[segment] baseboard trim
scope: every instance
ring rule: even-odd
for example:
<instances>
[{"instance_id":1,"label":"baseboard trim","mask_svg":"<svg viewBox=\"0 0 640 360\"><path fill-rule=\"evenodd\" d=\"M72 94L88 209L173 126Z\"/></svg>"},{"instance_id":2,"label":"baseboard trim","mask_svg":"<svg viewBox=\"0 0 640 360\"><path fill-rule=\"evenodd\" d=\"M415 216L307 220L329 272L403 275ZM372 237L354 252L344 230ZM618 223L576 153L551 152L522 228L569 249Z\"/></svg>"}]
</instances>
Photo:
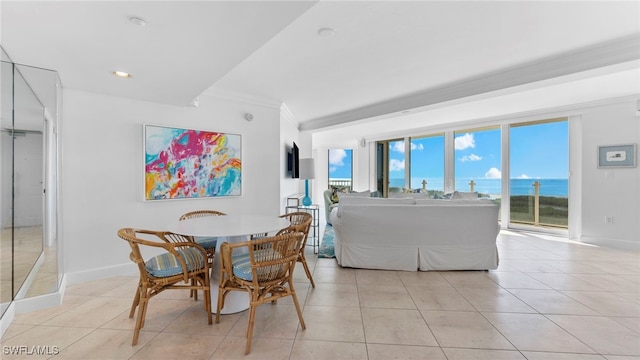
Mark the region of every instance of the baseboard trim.
<instances>
[{"instance_id":1,"label":"baseboard trim","mask_svg":"<svg viewBox=\"0 0 640 360\"><path fill-rule=\"evenodd\" d=\"M63 276L57 291L55 292L43 295L25 298L24 299L14 300L15 308L15 314L21 314L43 309L57 306L62 304L62 302L66 288L66 278L63 274Z\"/></svg>"},{"instance_id":2,"label":"baseboard trim","mask_svg":"<svg viewBox=\"0 0 640 360\"><path fill-rule=\"evenodd\" d=\"M2 338L14 319L15 315L43 309L57 306L62 304L66 287L66 277L63 275L57 291L55 292L43 295L25 298L12 301L9 306L0 319L0 338Z\"/></svg>"},{"instance_id":3,"label":"baseboard trim","mask_svg":"<svg viewBox=\"0 0 640 360\"><path fill-rule=\"evenodd\" d=\"M135 264L131 263L125 263L127 264L122 264L87 270L78 272L66 273L67 283L69 285L108 278L116 276L127 276L138 275L138 270Z\"/></svg>"},{"instance_id":4,"label":"baseboard trim","mask_svg":"<svg viewBox=\"0 0 640 360\"><path fill-rule=\"evenodd\" d=\"M11 302L6 309L2 315L1 313L0 322L0 339L3 339L5 333L11 324L15 316L15 306L14 302Z\"/></svg>"},{"instance_id":5,"label":"baseboard trim","mask_svg":"<svg viewBox=\"0 0 640 360\"><path fill-rule=\"evenodd\" d=\"M584 243L596 245L620 250L633 251L640 251L640 242L636 242L628 240L620 239L616 239L596 237L585 236L583 235L579 241Z\"/></svg>"}]
</instances>

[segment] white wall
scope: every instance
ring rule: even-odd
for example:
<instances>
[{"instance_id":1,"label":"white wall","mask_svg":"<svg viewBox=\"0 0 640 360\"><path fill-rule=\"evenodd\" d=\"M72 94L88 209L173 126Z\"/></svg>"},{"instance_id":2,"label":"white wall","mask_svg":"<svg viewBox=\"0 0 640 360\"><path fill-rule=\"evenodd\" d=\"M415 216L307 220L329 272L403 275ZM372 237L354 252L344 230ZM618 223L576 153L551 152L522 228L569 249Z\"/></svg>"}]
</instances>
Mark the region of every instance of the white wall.
<instances>
[{"instance_id":1,"label":"white wall","mask_svg":"<svg viewBox=\"0 0 640 360\"><path fill-rule=\"evenodd\" d=\"M640 143L640 117L636 117L636 101L621 104L590 109L584 112L581 117L582 143L582 229L582 240L586 242L606 245L615 247L640 249L640 183L640 163L634 168L597 169L597 147L601 145L636 144ZM613 216L613 223L607 224L604 220L605 216Z\"/></svg>"},{"instance_id":2,"label":"white wall","mask_svg":"<svg viewBox=\"0 0 640 360\"><path fill-rule=\"evenodd\" d=\"M280 206L283 210L287 204L286 201L287 197L302 192L301 184L302 180L291 178L291 174L287 171L288 165L287 155L290 152L294 141L300 147L299 132L297 128L298 125L291 113L287 110L286 106L281 107L280 124L280 132L279 139L280 159L281 161L279 171L281 177L280 188L281 197L280 202Z\"/></svg>"},{"instance_id":3,"label":"white wall","mask_svg":"<svg viewBox=\"0 0 640 360\"><path fill-rule=\"evenodd\" d=\"M597 168L597 145L640 144L640 117L636 116L637 100L622 99L597 105L591 104L563 109L556 109L549 113L538 112L492 120L494 125L498 124L566 117L570 118L570 135L571 185L577 180L577 185L570 189L574 201L570 200L570 236L576 240L618 248L640 250L640 161L635 168L624 168L604 170ZM358 147L354 148L354 185L358 190L375 189L375 177L369 176L375 169L375 149L372 150L373 143L369 143L366 149ZM336 148L353 148L353 144L360 139L359 134L353 134L354 138L342 144L330 144ZM326 178L326 156L319 158L319 169L325 169L319 176ZM318 153L323 154L328 148L326 144L317 144ZM611 216L615 219L612 224L605 224L604 220L605 216ZM436 131L456 130L439 127ZM473 120L461 126L468 127ZM393 137L399 136L395 132Z\"/></svg>"},{"instance_id":4,"label":"white wall","mask_svg":"<svg viewBox=\"0 0 640 360\"><path fill-rule=\"evenodd\" d=\"M196 209L211 208L230 213L254 213L280 215L280 183L284 176L282 169L282 142L280 132L280 109L209 97L200 97L199 108L164 105L65 89L63 102L64 120L60 130L62 173L61 205L63 210L62 240L64 244L65 271L71 283L113 275L133 267L128 259L129 249L127 244L116 236L117 230L122 227L165 229L167 224L177 220L182 213ZM143 124L154 124L242 134L242 197L143 202ZM243 115L248 112L254 115L253 121L246 121Z\"/></svg>"}]
</instances>

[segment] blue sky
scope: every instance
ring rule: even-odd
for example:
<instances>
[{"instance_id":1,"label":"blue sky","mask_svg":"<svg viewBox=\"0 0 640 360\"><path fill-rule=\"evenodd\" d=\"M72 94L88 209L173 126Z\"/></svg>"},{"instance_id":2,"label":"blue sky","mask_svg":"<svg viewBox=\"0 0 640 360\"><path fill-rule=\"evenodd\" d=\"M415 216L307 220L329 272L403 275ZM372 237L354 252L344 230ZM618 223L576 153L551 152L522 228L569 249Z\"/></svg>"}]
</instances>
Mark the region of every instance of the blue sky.
<instances>
[{"instance_id":1,"label":"blue sky","mask_svg":"<svg viewBox=\"0 0 640 360\"><path fill-rule=\"evenodd\" d=\"M510 178L557 179L566 179L568 174L568 122L546 123L512 128L510 134L511 149ZM501 139L500 128L481 131L455 133L455 178L482 179L500 178L502 170L501 159ZM444 135L412 139L412 178L444 178ZM390 179L404 178L404 141L390 142Z\"/></svg>"},{"instance_id":2,"label":"blue sky","mask_svg":"<svg viewBox=\"0 0 640 360\"><path fill-rule=\"evenodd\" d=\"M568 123L564 121L515 127L510 130L511 149L510 178L553 179L568 179ZM456 132L455 137L455 178L460 179L499 179L502 173L501 154L501 137L500 128L471 132ZM413 138L411 146L412 158L412 179L444 179L444 135L437 135L423 138ZM352 149L330 149L329 154L329 178L351 178L352 170ZM404 141L390 141L389 156L390 179L403 179L405 166Z\"/></svg>"},{"instance_id":3,"label":"blue sky","mask_svg":"<svg viewBox=\"0 0 640 360\"><path fill-rule=\"evenodd\" d=\"M352 176L352 149L329 149L329 178L345 178L350 179Z\"/></svg>"}]
</instances>

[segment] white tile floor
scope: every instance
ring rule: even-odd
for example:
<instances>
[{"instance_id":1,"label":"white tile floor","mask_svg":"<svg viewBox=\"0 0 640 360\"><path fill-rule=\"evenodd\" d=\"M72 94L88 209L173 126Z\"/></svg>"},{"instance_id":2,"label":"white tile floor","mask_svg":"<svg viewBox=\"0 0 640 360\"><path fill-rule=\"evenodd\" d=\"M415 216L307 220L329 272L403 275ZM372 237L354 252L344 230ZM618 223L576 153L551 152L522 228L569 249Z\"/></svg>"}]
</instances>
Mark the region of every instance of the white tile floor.
<instances>
[{"instance_id":1,"label":"white tile floor","mask_svg":"<svg viewBox=\"0 0 640 360\"><path fill-rule=\"evenodd\" d=\"M55 346L61 350L58 356L31 356L27 358L84 359L379 359L508 359L551 360L640 359L640 254L574 243L550 236L502 231L498 240L501 263L497 271L421 272L402 272L340 268L333 259L317 259L311 254L307 255L318 287L311 289L301 266L296 269L296 285L307 326L306 332L299 328L294 308L290 300L259 307L251 355L244 355L247 312L223 316L220 324L207 325L201 300L195 303L186 292L166 292L151 300L146 322L138 346L130 346L134 321L128 315L137 277L120 277L69 286L62 306L17 316L1 341L2 346ZM19 358L3 353L2 359Z\"/></svg>"}]
</instances>

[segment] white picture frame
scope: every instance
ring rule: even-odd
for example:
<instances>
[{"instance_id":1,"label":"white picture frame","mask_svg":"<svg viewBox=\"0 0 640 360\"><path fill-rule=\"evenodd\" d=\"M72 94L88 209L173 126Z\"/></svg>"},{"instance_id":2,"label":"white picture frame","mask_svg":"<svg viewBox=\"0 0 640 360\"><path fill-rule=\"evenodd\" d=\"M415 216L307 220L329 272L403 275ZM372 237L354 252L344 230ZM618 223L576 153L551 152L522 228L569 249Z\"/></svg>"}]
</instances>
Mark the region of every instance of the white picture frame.
<instances>
[{"instance_id":1,"label":"white picture frame","mask_svg":"<svg viewBox=\"0 0 640 360\"><path fill-rule=\"evenodd\" d=\"M631 168L636 167L636 144L624 144L622 145L608 145L598 146L598 168Z\"/></svg>"}]
</instances>

